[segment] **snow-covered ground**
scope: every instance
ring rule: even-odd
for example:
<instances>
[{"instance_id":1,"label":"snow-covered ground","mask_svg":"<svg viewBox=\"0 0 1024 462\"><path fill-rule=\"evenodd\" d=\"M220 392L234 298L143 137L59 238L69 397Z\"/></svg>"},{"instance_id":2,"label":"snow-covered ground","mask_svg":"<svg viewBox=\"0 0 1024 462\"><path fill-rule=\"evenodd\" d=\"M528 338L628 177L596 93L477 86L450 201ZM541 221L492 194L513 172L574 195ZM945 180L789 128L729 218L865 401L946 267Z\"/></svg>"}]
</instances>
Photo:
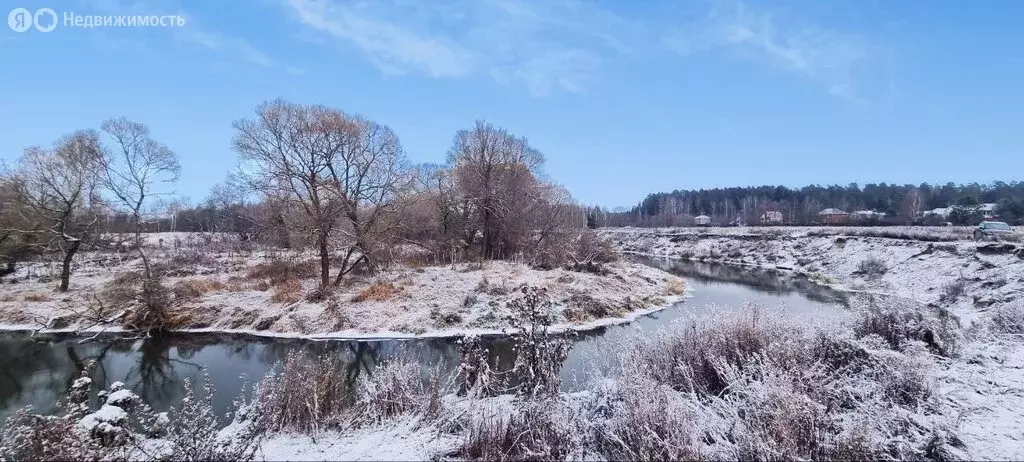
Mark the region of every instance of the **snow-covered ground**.
<instances>
[{"instance_id":1,"label":"snow-covered ground","mask_svg":"<svg viewBox=\"0 0 1024 462\"><path fill-rule=\"evenodd\" d=\"M587 329L628 320L671 305L684 297L685 285L683 279L645 265L621 261L603 265L606 274L559 269L539 270L524 264L503 261L437 266L407 267L399 265L374 275L349 275L329 298L319 300L311 296L317 287L318 261L308 253L279 251L237 251L221 244L227 241L182 233L161 233L147 236L154 265L166 272L165 284L174 294L171 311L178 323L174 329L207 332L238 332L260 335L317 338L391 338L499 333L507 326L508 302L521 296L517 289L527 284L546 288L559 315L554 330ZM141 262L132 252L84 252L77 256L69 293L54 292L55 263L39 262L22 264L15 273L0 279L0 323L8 328L35 329L44 326L60 330L117 330L117 322L104 323L88 322L87 309L105 301L105 293L118 288L122 274L140 270ZM121 312L117 306L107 306L109 317Z\"/></svg>"},{"instance_id":2,"label":"snow-covered ground","mask_svg":"<svg viewBox=\"0 0 1024 462\"><path fill-rule=\"evenodd\" d=\"M662 228L654 229L626 228L601 230L601 234L625 252L791 270L838 289L896 296L909 299L938 314L949 313L959 324L963 342L954 358L933 358L939 371L936 384L958 420L960 434L972 459L1024 459L1024 420L1020 411L1024 408L1024 335L993 328L994 312L1024 313L1024 245L1017 242L969 241L969 228L853 228L781 227L777 228Z\"/></svg>"}]
</instances>

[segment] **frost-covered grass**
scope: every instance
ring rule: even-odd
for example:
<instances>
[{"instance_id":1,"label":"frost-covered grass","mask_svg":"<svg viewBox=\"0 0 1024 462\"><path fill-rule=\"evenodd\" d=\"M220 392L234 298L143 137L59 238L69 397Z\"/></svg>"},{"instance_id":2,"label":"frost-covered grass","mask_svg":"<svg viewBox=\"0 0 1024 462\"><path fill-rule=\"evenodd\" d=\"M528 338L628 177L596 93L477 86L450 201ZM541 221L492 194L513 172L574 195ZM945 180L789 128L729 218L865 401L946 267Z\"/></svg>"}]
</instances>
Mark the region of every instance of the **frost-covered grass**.
<instances>
[{"instance_id":1,"label":"frost-covered grass","mask_svg":"<svg viewBox=\"0 0 1024 462\"><path fill-rule=\"evenodd\" d=\"M67 418L58 418L47 447L65 451L45 453L9 452L33 447L25 438L11 440L8 435L28 435L35 426L22 415L8 423L2 444L5 459L18 456L92 458L129 454L137 458L159 457L174 447L176 458L238 458L351 460L376 459L564 460L568 459L641 460L716 459L940 459L966 457L956 429L956 416L935 386L936 360L916 329L863 330L864 320L840 327L816 328L767 319L756 309L697 325L670 325L648 336L622 340L606 346L617 367L597 374L583 392L557 392L559 365L564 358L565 341L550 335L551 305L544 291L532 288L517 298L516 364L508 371L492 371L480 363L479 344L468 339L462 351L462 364L450 378L439 373L443 368L396 359L351 383L330 357L289 356L278 369L255 384L240 403L229 426L214 420L206 394L188 394L182 409L146 420L141 428L124 425L141 408L127 405L133 398L124 390L114 390ZM902 313L890 319L920 319L920 325L933 325L930 312L914 315L901 311L923 309L918 305L892 304L874 311ZM864 309L864 319L877 317L873 310ZM80 452L85 445L102 452Z\"/></svg>"},{"instance_id":2,"label":"frost-covered grass","mask_svg":"<svg viewBox=\"0 0 1024 462\"><path fill-rule=\"evenodd\" d=\"M596 417L593 429L597 452L612 459L817 459L938 458L951 448L936 441L955 441L952 419L934 413L942 405L932 391L928 361L922 345L917 352L903 353L890 349L887 343L872 335L856 336L850 333L818 332L761 319L755 311L698 329L670 329L650 339L638 341L624 349L623 368L585 401Z\"/></svg>"},{"instance_id":3,"label":"frost-covered grass","mask_svg":"<svg viewBox=\"0 0 1024 462\"><path fill-rule=\"evenodd\" d=\"M1021 304L1024 286L1024 246L1014 242L973 241L969 236L970 228L858 228L780 227L776 228L662 229L604 229L601 233L623 251L712 262L786 270L810 280L855 294L854 305L865 314L853 327L855 331L876 338L901 354L924 345L939 367L938 390L949 408L942 413L956 417L970 458L1017 459L1024 457L1024 440L1020 436L1024 421L1016 416L1024 404L1024 338L1021 334ZM873 307L875 297L885 302Z\"/></svg>"}]
</instances>

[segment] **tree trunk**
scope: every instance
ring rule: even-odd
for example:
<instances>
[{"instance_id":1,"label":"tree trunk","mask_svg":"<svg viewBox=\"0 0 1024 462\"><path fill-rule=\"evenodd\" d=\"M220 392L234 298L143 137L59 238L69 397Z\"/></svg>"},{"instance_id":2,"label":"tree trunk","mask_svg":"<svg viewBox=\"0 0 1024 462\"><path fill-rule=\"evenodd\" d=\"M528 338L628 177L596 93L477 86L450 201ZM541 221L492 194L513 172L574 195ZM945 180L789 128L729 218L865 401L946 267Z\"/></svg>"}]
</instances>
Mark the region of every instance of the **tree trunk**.
<instances>
[{"instance_id":1,"label":"tree trunk","mask_svg":"<svg viewBox=\"0 0 1024 462\"><path fill-rule=\"evenodd\" d=\"M70 266L75 253L76 253L80 244L79 240L69 241L69 247L65 253L63 258L59 289L60 292L67 292L69 288L70 273L71 271Z\"/></svg>"},{"instance_id":2,"label":"tree trunk","mask_svg":"<svg viewBox=\"0 0 1024 462\"><path fill-rule=\"evenodd\" d=\"M330 281L330 256L327 239L325 235L322 233L317 239L318 243L321 271L321 278L320 287L325 290L329 287Z\"/></svg>"}]
</instances>

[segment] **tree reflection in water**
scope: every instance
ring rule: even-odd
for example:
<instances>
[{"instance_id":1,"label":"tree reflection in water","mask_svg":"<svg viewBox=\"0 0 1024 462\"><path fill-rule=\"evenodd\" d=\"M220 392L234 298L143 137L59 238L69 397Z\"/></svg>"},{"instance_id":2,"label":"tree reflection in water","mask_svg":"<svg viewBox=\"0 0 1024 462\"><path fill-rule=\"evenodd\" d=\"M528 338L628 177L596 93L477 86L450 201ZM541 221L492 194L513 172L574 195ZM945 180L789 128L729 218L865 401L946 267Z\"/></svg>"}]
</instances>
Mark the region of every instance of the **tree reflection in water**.
<instances>
[{"instance_id":1,"label":"tree reflection in water","mask_svg":"<svg viewBox=\"0 0 1024 462\"><path fill-rule=\"evenodd\" d=\"M222 335L154 335L141 339L104 335L82 343L82 337L64 336L31 336L26 333L0 333L0 419L27 405L31 405L39 412L58 412L57 402L65 395L67 389L91 361L97 362L92 377L97 389L109 386L114 381L121 381L160 412L180 402L185 378L201 384L204 370L208 371L211 381L217 390L214 407L225 413L245 381L258 380L271 371L286 358L289 352L296 350L310 359L325 355L337 360L339 371L351 388L362 377L372 374L377 366L390 358L406 356L424 366L424 370L442 367L442 373L452 373L458 365L458 349L454 339L350 341L309 341ZM512 350L497 343L491 349L492 358L503 365L512 363L502 357Z\"/></svg>"}]
</instances>

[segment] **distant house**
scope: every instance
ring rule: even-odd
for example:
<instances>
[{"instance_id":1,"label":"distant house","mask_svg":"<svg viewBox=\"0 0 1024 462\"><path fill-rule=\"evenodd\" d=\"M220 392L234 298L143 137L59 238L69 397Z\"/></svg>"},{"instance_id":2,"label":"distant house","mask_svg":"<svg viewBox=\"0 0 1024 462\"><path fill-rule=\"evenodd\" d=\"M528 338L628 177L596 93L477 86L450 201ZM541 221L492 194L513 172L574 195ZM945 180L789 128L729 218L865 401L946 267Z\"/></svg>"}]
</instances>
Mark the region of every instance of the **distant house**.
<instances>
[{"instance_id":1,"label":"distant house","mask_svg":"<svg viewBox=\"0 0 1024 462\"><path fill-rule=\"evenodd\" d=\"M819 221L824 224L846 224L849 220L849 214L842 210L834 208L826 208L818 213Z\"/></svg>"},{"instance_id":2,"label":"distant house","mask_svg":"<svg viewBox=\"0 0 1024 462\"><path fill-rule=\"evenodd\" d=\"M770 210L763 213L760 218L760 222L763 224L779 224L783 222L783 215L781 211Z\"/></svg>"},{"instance_id":3,"label":"distant house","mask_svg":"<svg viewBox=\"0 0 1024 462\"><path fill-rule=\"evenodd\" d=\"M707 226L711 224L711 219L709 216L705 215L699 215L695 217L694 218L694 223L699 226Z\"/></svg>"}]
</instances>

